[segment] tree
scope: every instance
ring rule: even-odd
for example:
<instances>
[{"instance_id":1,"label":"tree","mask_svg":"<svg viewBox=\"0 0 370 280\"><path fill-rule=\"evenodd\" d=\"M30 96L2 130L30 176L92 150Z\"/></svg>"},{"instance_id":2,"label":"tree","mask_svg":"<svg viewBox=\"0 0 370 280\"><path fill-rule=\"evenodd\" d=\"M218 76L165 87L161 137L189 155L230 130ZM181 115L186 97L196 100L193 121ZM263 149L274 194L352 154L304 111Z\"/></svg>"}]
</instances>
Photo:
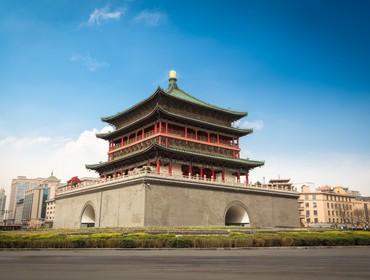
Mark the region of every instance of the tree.
<instances>
[{"instance_id":1,"label":"tree","mask_svg":"<svg viewBox=\"0 0 370 280\"><path fill-rule=\"evenodd\" d=\"M366 225L366 220L365 211L362 209L361 209L358 208L353 210L353 220L355 225L358 226L362 226Z\"/></svg>"}]
</instances>

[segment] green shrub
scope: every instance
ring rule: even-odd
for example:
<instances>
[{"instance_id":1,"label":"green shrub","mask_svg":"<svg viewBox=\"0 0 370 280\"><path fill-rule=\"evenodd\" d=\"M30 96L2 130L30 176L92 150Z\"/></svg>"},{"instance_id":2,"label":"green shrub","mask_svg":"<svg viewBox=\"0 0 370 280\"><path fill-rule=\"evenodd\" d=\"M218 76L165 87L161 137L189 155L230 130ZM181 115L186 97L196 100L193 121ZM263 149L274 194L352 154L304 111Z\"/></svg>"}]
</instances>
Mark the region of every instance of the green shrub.
<instances>
[{"instance_id":1,"label":"green shrub","mask_svg":"<svg viewBox=\"0 0 370 280\"><path fill-rule=\"evenodd\" d=\"M0 232L0 248L120 248L212 248L223 247L227 248L236 247L242 247L291 246L335 246L339 245L343 246L354 245L370 245L370 232L354 231L318 231L292 232L256 231L252 234L244 231L240 228L233 232L223 231L217 231L212 233L212 228L201 228L197 232L195 228L181 228L188 230L194 230L194 235L175 235L179 230L168 228L163 232L154 229L126 229L125 231L108 229L88 229L68 231L69 230L46 230L30 231Z\"/></svg>"},{"instance_id":2,"label":"green shrub","mask_svg":"<svg viewBox=\"0 0 370 280\"><path fill-rule=\"evenodd\" d=\"M172 245L175 245L175 248L189 248L193 247L193 242L191 238L187 237L180 236L182 237L178 237L175 239L175 243Z\"/></svg>"},{"instance_id":3,"label":"green shrub","mask_svg":"<svg viewBox=\"0 0 370 280\"><path fill-rule=\"evenodd\" d=\"M136 248L135 240L131 238L125 238L120 241L120 247L123 248Z\"/></svg>"}]
</instances>

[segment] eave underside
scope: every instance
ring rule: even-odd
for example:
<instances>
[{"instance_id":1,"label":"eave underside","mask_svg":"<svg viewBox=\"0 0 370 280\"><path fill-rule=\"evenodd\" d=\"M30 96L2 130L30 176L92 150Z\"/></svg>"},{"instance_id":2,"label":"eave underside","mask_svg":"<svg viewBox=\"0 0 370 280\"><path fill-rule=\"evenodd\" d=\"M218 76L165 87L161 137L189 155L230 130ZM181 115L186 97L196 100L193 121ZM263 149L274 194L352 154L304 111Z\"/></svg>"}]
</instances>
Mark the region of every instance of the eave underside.
<instances>
[{"instance_id":1,"label":"eave underside","mask_svg":"<svg viewBox=\"0 0 370 280\"><path fill-rule=\"evenodd\" d=\"M212 130L217 131L236 136L241 137L249 134L254 131L251 129L242 129L231 127L224 126L200 120L179 115L168 111L161 107L162 106L157 105L150 113L134 122L112 132L106 133L96 134L97 137L106 140L111 140L124 134L141 127L159 118L165 118L165 119L177 121L181 123L187 123L191 125L197 126Z\"/></svg>"},{"instance_id":2,"label":"eave underside","mask_svg":"<svg viewBox=\"0 0 370 280\"><path fill-rule=\"evenodd\" d=\"M205 154L183 150L165 147L157 144L153 144L145 149L112 161L96 164L86 165L86 168L96 171L100 173L105 171L130 165L139 162L147 162L156 158L165 159L169 159L187 162L212 165L222 167L237 169L246 169L248 170L265 165L263 161L255 161L244 159L233 159L220 156Z\"/></svg>"}]
</instances>

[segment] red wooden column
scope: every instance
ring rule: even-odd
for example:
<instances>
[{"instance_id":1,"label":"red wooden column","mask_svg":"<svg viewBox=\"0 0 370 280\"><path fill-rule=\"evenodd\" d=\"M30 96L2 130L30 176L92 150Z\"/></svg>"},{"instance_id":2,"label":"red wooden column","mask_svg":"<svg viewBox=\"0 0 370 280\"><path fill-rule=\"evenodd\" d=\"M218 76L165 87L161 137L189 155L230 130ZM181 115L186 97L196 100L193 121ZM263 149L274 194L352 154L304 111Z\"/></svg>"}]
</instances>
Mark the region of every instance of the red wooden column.
<instances>
[{"instance_id":1,"label":"red wooden column","mask_svg":"<svg viewBox=\"0 0 370 280\"><path fill-rule=\"evenodd\" d=\"M213 167L212 170L212 178L211 178L214 182L215 178L215 171Z\"/></svg>"},{"instance_id":2,"label":"red wooden column","mask_svg":"<svg viewBox=\"0 0 370 280\"><path fill-rule=\"evenodd\" d=\"M217 144L220 144L220 136L221 135L217 134Z\"/></svg>"},{"instance_id":3,"label":"red wooden column","mask_svg":"<svg viewBox=\"0 0 370 280\"><path fill-rule=\"evenodd\" d=\"M190 162L189 167L189 176L192 176L192 166Z\"/></svg>"},{"instance_id":4,"label":"red wooden column","mask_svg":"<svg viewBox=\"0 0 370 280\"><path fill-rule=\"evenodd\" d=\"M168 166L168 172L171 177L172 175L172 160L170 160Z\"/></svg>"},{"instance_id":5,"label":"red wooden column","mask_svg":"<svg viewBox=\"0 0 370 280\"><path fill-rule=\"evenodd\" d=\"M248 185L249 183L249 170L247 170L246 173L246 177L245 184Z\"/></svg>"},{"instance_id":6,"label":"red wooden column","mask_svg":"<svg viewBox=\"0 0 370 280\"><path fill-rule=\"evenodd\" d=\"M164 123L166 124L165 127L166 141L166 148L168 145L168 122Z\"/></svg>"},{"instance_id":7,"label":"red wooden column","mask_svg":"<svg viewBox=\"0 0 370 280\"><path fill-rule=\"evenodd\" d=\"M195 130L195 139L198 140L198 130Z\"/></svg>"},{"instance_id":8,"label":"red wooden column","mask_svg":"<svg viewBox=\"0 0 370 280\"><path fill-rule=\"evenodd\" d=\"M210 140L210 133L208 131L208 143L212 142Z\"/></svg>"},{"instance_id":9,"label":"red wooden column","mask_svg":"<svg viewBox=\"0 0 370 280\"><path fill-rule=\"evenodd\" d=\"M188 136L188 130L186 126L185 128L185 137L187 140Z\"/></svg>"},{"instance_id":10,"label":"red wooden column","mask_svg":"<svg viewBox=\"0 0 370 280\"><path fill-rule=\"evenodd\" d=\"M159 126L158 131L161 135L162 129L162 122L160 121L158 125ZM159 145L161 145L162 141L162 137L160 134L159 139Z\"/></svg>"},{"instance_id":11,"label":"red wooden column","mask_svg":"<svg viewBox=\"0 0 370 280\"><path fill-rule=\"evenodd\" d=\"M137 138L138 135L138 132L136 130L135 135L135 142L137 142L138 138L137 140L138 136Z\"/></svg>"},{"instance_id":12,"label":"red wooden column","mask_svg":"<svg viewBox=\"0 0 370 280\"><path fill-rule=\"evenodd\" d=\"M237 172L236 178L237 176L237 181L239 184L240 180L240 172Z\"/></svg>"},{"instance_id":13,"label":"red wooden column","mask_svg":"<svg viewBox=\"0 0 370 280\"><path fill-rule=\"evenodd\" d=\"M161 165L159 164L161 163L159 158L157 158L156 163L156 173L159 174L160 172Z\"/></svg>"},{"instance_id":14,"label":"red wooden column","mask_svg":"<svg viewBox=\"0 0 370 280\"><path fill-rule=\"evenodd\" d=\"M205 178L203 177L204 175L204 171L202 166L200 169L200 175L201 179Z\"/></svg>"},{"instance_id":15,"label":"red wooden column","mask_svg":"<svg viewBox=\"0 0 370 280\"><path fill-rule=\"evenodd\" d=\"M223 167L222 172L222 180L224 183L225 179L225 170Z\"/></svg>"}]
</instances>

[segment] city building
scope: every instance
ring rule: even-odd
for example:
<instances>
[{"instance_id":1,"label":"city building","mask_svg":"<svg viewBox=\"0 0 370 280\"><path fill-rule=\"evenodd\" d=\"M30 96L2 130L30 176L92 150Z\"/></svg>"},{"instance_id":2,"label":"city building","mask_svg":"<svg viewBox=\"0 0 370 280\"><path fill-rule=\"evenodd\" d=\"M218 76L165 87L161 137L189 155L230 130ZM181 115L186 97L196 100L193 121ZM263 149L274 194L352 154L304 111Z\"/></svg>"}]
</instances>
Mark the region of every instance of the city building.
<instances>
[{"instance_id":1,"label":"city building","mask_svg":"<svg viewBox=\"0 0 370 280\"><path fill-rule=\"evenodd\" d=\"M353 202L353 225L357 227L369 227L370 221L369 213L370 207L370 197L366 197L356 196Z\"/></svg>"},{"instance_id":2,"label":"city building","mask_svg":"<svg viewBox=\"0 0 370 280\"><path fill-rule=\"evenodd\" d=\"M359 192L350 190L346 188L338 186L335 187L325 186L320 187L313 191L307 186L302 186L301 193L299 199L299 209L301 225L307 227L336 227L347 226L364 225L369 222L368 207L370 201L360 196Z\"/></svg>"},{"instance_id":3,"label":"city building","mask_svg":"<svg viewBox=\"0 0 370 280\"><path fill-rule=\"evenodd\" d=\"M92 182L71 181L68 185L58 188L56 196L54 227L59 228L73 228L94 226L107 227L134 226L146 226L239 225L259 227L295 227L299 225L297 206L298 193L290 186L286 187L286 183L250 185L249 176L251 169L263 166L265 162L240 158L239 138L252 133L252 129L241 129L232 125L236 121L246 116L247 112L238 112L212 105L190 95L177 86L176 71L170 71L169 85L166 90L159 88L149 97L128 109L114 115L101 119L114 127L114 131L96 136L109 142L108 161L87 165L88 168L97 172L100 178Z\"/></svg>"},{"instance_id":4,"label":"city building","mask_svg":"<svg viewBox=\"0 0 370 280\"><path fill-rule=\"evenodd\" d=\"M14 215L14 224L21 225L23 224L23 215L24 203L24 199L19 199L21 200L17 201L15 210Z\"/></svg>"},{"instance_id":5,"label":"city building","mask_svg":"<svg viewBox=\"0 0 370 280\"><path fill-rule=\"evenodd\" d=\"M28 178L25 176L18 176L17 178L12 180L11 187L11 189L9 201L9 220L14 220L15 216L15 212L16 206L18 201L25 198L25 193L27 190L35 188L39 186L45 179L46 178L38 178L32 179Z\"/></svg>"},{"instance_id":6,"label":"city building","mask_svg":"<svg viewBox=\"0 0 370 280\"><path fill-rule=\"evenodd\" d=\"M46 224L52 226L54 220L55 214L55 198L56 190L60 185L60 180L53 175L53 172L50 177L43 183L46 184L48 188L48 196L46 202L45 225Z\"/></svg>"},{"instance_id":7,"label":"city building","mask_svg":"<svg viewBox=\"0 0 370 280\"><path fill-rule=\"evenodd\" d=\"M2 224L4 220L5 216L6 197L5 190L4 188L0 188L0 224Z\"/></svg>"},{"instance_id":8,"label":"city building","mask_svg":"<svg viewBox=\"0 0 370 280\"><path fill-rule=\"evenodd\" d=\"M27 190L25 195L23 211L22 220L23 223L27 223L28 227L38 227L42 226L46 216L46 202L48 195L48 187L44 185L41 185L35 188Z\"/></svg>"},{"instance_id":9,"label":"city building","mask_svg":"<svg viewBox=\"0 0 370 280\"><path fill-rule=\"evenodd\" d=\"M47 213L48 211L47 206L47 202L53 201L55 196L55 192L60 183L60 180L51 174L51 176L43 180L36 188L28 189L25 193L24 204L23 211L22 220L24 224L26 223L30 227L39 227L44 225L47 221Z\"/></svg>"}]
</instances>

